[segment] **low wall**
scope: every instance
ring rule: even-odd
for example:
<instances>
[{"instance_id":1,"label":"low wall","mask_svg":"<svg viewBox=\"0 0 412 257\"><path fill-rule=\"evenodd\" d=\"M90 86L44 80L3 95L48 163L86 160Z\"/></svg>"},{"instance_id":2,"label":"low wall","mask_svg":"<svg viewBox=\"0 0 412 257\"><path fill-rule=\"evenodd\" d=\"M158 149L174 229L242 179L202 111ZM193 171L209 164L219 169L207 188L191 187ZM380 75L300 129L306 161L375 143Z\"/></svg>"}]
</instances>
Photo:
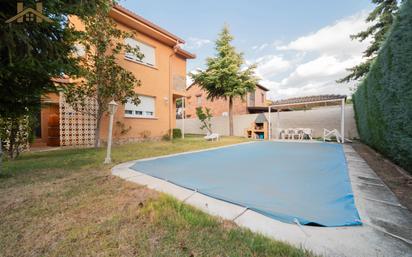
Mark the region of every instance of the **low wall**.
<instances>
[{"instance_id":1,"label":"low wall","mask_svg":"<svg viewBox=\"0 0 412 257\"><path fill-rule=\"evenodd\" d=\"M323 128L330 129L336 129L340 130L340 119L341 115L340 110L340 106L330 106L328 107L320 107L315 109L304 111L298 111L280 112L278 121L278 113L272 113L271 116L273 138L276 137L276 131L278 127L283 128L312 128L314 137L323 137ZM238 115L234 116L234 136L245 136L245 129L251 127L251 123L255 120L258 114L248 114L244 115ZM353 138L358 138L358 134L354 118L353 105L345 105L345 137L350 139ZM229 122L227 116L212 117L212 128L213 132L223 135L229 135ZM192 119L185 119L184 126L185 133L198 134L206 134L206 131L200 129L200 121L196 118ZM182 130L182 120L176 120L176 126ZM266 118L268 118L268 113L265 113Z\"/></svg>"}]
</instances>

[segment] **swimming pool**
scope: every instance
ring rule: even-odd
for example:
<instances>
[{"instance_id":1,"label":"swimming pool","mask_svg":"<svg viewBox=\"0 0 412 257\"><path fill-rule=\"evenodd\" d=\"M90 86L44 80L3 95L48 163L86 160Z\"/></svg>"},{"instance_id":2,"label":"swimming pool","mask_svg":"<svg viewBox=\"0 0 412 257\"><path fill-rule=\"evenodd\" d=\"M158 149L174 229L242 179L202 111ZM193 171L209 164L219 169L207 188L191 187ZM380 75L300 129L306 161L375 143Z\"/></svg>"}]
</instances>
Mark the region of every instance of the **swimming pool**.
<instances>
[{"instance_id":1,"label":"swimming pool","mask_svg":"<svg viewBox=\"0 0 412 257\"><path fill-rule=\"evenodd\" d=\"M355 204L342 145L329 143L268 142L256 142L204 151L138 161L130 168L157 178L163 179L180 186L194 190L208 196L240 205L282 222L324 226L339 226L360 225L361 223Z\"/></svg>"}]
</instances>

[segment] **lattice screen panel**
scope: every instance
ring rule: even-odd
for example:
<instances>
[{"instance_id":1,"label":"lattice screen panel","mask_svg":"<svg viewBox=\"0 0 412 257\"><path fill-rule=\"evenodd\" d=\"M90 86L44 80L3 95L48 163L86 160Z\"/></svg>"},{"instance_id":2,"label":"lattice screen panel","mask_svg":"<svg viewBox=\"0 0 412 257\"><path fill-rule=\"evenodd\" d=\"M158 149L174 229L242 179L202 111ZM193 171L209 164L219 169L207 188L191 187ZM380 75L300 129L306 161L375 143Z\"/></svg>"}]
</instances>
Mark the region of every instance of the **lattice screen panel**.
<instances>
[{"instance_id":1,"label":"lattice screen panel","mask_svg":"<svg viewBox=\"0 0 412 257\"><path fill-rule=\"evenodd\" d=\"M94 145L96 120L92 114L96 113L97 109L97 104L94 99L87 99L85 107L80 111L76 111L66 102L64 94L60 92L60 146L77 146L90 147Z\"/></svg>"}]
</instances>

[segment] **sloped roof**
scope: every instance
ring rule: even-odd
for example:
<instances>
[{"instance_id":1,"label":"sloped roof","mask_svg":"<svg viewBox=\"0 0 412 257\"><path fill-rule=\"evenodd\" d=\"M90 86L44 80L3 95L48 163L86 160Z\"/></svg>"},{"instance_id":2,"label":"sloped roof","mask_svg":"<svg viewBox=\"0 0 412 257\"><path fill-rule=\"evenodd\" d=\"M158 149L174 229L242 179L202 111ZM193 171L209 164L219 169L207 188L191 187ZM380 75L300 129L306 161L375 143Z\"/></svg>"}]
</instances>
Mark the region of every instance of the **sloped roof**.
<instances>
[{"instance_id":1,"label":"sloped roof","mask_svg":"<svg viewBox=\"0 0 412 257\"><path fill-rule=\"evenodd\" d=\"M185 50L178 46L179 44L183 44L186 42L184 40L168 31L155 24L120 5L117 4L113 6L110 14L112 18L143 33L160 41L170 46L175 47L176 53L183 57L189 59L193 59L197 56Z\"/></svg>"},{"instance_id":2,"label":"sloped roof","mask_svg":"<svg viewBox=\"0 0 412 257\"><path fill-rule=\"evenodd\" d=\"M261 113L256 117L255 122L256 123L262 123L267 122L267 120L264 114L262 113Z\"/></svg>"},{"instance_id":3,"label":"sloped roof","mask_svg":"<svg viewBox=\"0 0 412 257\"><path fill-rule=\"evenodd\" d=\"M265 87L260 84L257 84L255 85L265 91L269 91L269 89Z\"/></svg>"},{"instance_id":4,"label":"sloped roof","mask_svg":"<svg viewBox=\"0 0 412 257\"><path fill-rule=\"evenodd\" d=\"M118 10L141 22L154 29L168 36L181 43L185 43L185 41L179 37L173 34L157 25L139 15L132 11L118 4L117 4L113 6L113 8Z\"/></svg>"},{"instance_id":5,"label":"sloped roof","mask_svg":"<svg viewBox=\"0 0 412 257\"><path fill-rule=\"evenodd\" d=\"M346 99L347 95L337 95L332 94L328 95L320 95L312 96L298 97L286 99L278 100L273 102L273 105L282 105L301 104L317 102L328 101L332 101L336 100L337 101L342 99Z\"/></svg>"}]
</instances>

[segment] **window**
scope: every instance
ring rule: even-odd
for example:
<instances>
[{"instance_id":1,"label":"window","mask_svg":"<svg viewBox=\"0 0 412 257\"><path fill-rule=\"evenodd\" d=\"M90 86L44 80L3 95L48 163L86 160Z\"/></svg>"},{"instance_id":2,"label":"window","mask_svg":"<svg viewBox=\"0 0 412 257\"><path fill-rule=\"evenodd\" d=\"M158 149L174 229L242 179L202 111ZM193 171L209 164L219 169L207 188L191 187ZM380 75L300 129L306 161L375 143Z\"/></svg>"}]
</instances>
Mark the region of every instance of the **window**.
<instances>
[{"instance_id":1,"label":"window","mask_svg":"<svg viewBox=\"0 0 412 257\"><path fill-rule=\"evenodd\" d=\"M265 94L263 93L261 93L261 99L262 99L261 101L264 105L265 101Z\"/></svg>"},{"instance_id":2,"label":"window","mask_svg":"<svg viewBox=\"0 0 412 257\"><path fill-rule=\"evenodd\" d=\"M125 109L124 116L127 117L134 118L132 117L145 118L154 118L155 116L155 97L145 96L139 96L140 101L141 101L139 105L137 105L137 106L130 101L128 101L125 105Z\"/></svg>"},{"instance_id":3,"label":"window","mask_svg":"<svg viewBox=\"0 0 412 257\"><path fill-rule=\"evenodd\" d=\"M155 48L151 46L141 42L135 40L131 38L127 38L124 42L132 47L139 47L139 51L144 55L143 59L141 60L131 53L126 53L125 56L126 59L138 62L143 63L150 66L155 66L156 64L155 52Z\"/></svg>"},{"instance_id":4,"label":"window","mask_svg":"<svg viewBox=\"0 0 412 257\"><path fill-rule=\"evenodd\" d=\"M249 94L249 106L253 107L254 105L255 107L255 91L251 92Z\"/></svg>"},{"instance_id":5,"label":"window","mask_svg":"<svg viewBox=\"0 0 412 257\"><path fill-rule=\"evenodd\" d=\"M201 107L202 103L202 96L200 95L198 96L196 96L197 103L197 107Z\"/></svg>"}]
</instances>

